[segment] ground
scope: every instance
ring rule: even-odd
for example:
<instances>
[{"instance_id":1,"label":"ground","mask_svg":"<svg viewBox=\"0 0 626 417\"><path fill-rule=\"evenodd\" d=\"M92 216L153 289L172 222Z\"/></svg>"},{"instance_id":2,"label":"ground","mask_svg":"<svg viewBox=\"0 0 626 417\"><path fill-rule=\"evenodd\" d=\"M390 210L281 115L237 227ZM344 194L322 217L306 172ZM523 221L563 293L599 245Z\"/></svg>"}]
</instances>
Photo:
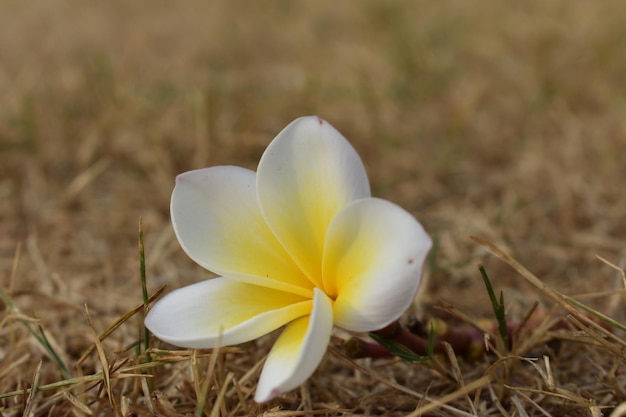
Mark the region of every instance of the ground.
<instances>
[{"instance_id":1,"label":"ground","mask_svg":"<svg viewBox=\"0 0 626 417\"><path fill-rule=\"evenodd\" d=\"M95 415L408 415L424 405L424 415L607 415L626 398L626 363L623 325L626 321L623 272L626 261L626 165L625 2L531 1L522 3L397 1L205 2L49 0L45 2L4 1L0 5L0 289L0 412L2 416ZM375 195L398 203L416 216L436 241L415 306L408 314L426 321L437 316L454 328L496 321L477 265L483 264L497 293L503 291L507 318L514 325L536 308L511 352L481 353L471 361L459 354L437 357L440 368L390 359L347 359L343 354L344 333L338 333L317 373L303 387L262 406L251 401L261 362L275 336L221 351L152 351L148 357L141 348L143 307L137 238L142 218L149 294L168 284L166 291L211 276L183 255L169 221L169 199L176 173L212 165L240 165L254 169L267 143L295 117L319 114L341 131L362 155ZM528 269L515 271L513 261L470 236L490 242ZM558 296L562 292L595 310L584 311ZM89 353L95 341L120 318L126 318ZM600 326L577 322L593 315ZM549 288L532 286L531 273ZM151 348L174 349L153 339ZM596 318L600 312L614 318L615 322ZM21 392L32 386L44 387L45 391Z\"/></svg>"}]
</instances>

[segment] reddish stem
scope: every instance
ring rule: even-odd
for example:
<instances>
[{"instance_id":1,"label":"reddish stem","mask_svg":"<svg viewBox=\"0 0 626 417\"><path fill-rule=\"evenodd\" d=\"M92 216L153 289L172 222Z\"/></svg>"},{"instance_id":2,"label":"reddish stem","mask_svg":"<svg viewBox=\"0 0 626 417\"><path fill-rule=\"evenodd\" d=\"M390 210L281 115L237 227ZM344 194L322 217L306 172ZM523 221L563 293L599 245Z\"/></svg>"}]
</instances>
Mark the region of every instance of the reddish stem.
<instances>
[{"instance_id":1,"label":"reddish stem","mask_svg":"<svg viewBox=\"0 0 626 417\"><path fill-rule=\"evenodd\" d=\"M419 355L423 356L427 354L428 350L428 340L425 339L410 332L397 321L384 328L373 332L371 332L387 340L403 345ZM435 350L437 347L437 342L435 342Z\"/></svg>"},{"instance_id":2,"label":"reddish stem","mask_svg":"<svg viewBox=\"0 0 626 417\"><path fill-rule=\"evenodd\" d=\"M464 329L446 329L444 333L435 337L434 344L434 353L440 353L444 352L443 342L449 343L457 354L471 359L482 353L482 336L479 332L472 328ZM421 356L426 356L428 353L428 339L417 335L411 332L398 322L395 322L382 329L372 332L385 339L402 345ZM379 344L364 341L360 339L353 338L348 341L345 348L348 356L355 358L362 358L366 357L377 358L388 357L392 356L390 352Z\"/></svg>"},{"instance_id":3,"label":"reddish stem","mask_svg":"<svg viewBox=\"0 0 626 417\"><path fill-rule=\"evenodd\" d=\"M369 342L356 338L351 338L345 343L344 348L348 357L355 358L388 358L393 356L386 348L376 343Z\"/></svg>"}]
</instances>

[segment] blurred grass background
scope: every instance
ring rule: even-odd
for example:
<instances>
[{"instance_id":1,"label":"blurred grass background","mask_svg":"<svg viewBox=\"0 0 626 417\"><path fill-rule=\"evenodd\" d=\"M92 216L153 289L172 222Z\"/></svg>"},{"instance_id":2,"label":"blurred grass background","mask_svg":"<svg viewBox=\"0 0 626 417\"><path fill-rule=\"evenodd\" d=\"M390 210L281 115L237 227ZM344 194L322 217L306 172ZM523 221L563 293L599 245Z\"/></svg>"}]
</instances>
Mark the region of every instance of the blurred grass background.
<instances>
[{"instance_id":1,"label":"blurred grass background","mask_svg":"<svg viewBox=\"0 0 626 417\"><path fill-rule=\"evenodd\" d=\"M168 200L176 173L209 165L230 164L254 168L265 146L288 123L300 115L319 114L344 134L359 151L368 170L375 195L393 200L414 213L439 243L429 271L424 303L441 297L478 316L490 312L475 265L485 261L496 284L516 306L527 307L536 299L510 270L487 257L468 237L475 234L503 245L546 282L572 294L615 288L614 273L595 259L596 254L625 266L626 203L624 151L626 147L626 3L559 0L511 2L342 1L206 2L48 0L44 2L2 0L0 8L0 285L9 290L24 311L35 311L66 355L78 355L87 343L80 308L88 302L97 327L105 328L114 318L140 302L136 244L138 218L143 216L150 288L166 282L176 287L207 276L180 251L169 225ZM112 337L122 347L138 336L131 328ZM16 273L11 273L18 244L22 251Z\"/></svg>"}]
</instances>

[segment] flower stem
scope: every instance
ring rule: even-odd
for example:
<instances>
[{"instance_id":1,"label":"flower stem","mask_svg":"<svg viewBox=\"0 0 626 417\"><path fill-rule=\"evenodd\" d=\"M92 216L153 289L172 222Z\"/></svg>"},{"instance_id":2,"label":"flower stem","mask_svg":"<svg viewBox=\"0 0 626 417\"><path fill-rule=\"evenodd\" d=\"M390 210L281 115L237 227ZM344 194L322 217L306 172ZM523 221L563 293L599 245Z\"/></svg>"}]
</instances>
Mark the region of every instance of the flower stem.
<instances>
[{"instance_id":1,"label":"flower stem","mask_svg":"<svg viewBox=\"0 0 626 417\"><path fill-rule=\"evenodd\" d=\"M379 344L370 342L354 337L345 342L344 349L348 357L356 359L359 358L388 358L393 356L388 350Z\"/></svg>"},{"instance_id":2,"label":"flower stem","mask_svg":"<svg viewBox=\"0 0 626 417\"><path fill-rule=\"evenodd\" d=\"M387 340L398 343L408 348L419 355L423 356L428 353L428 341L425 339L410 332L397 321L396 321L382 329L372 332L373 333ZM442 344L435 341L435 351L437 351L437 346Z\"/></svg>"},{"instance_id":3,"label":"flower stem","mask_svg":"<svg viewBox=\"0 0 626 417\"><path fill-rule=\"evenodd\" d=\"M482 335L473 328L453 329L439 325L434 337L434 353L445 353L444 342L450 344L456 354L471 359L475 359L483 353ZM428 336L424 337L413 333L396 321L382 329L371 332L384 339L402 345L418 355L423 356L429 355L428 349L429 343ZM353 358L383 358L392 356L388 350L379 344L365 341L357 338L353 338L347 341L345 347L347 355Z\"/></svg>"}]
</instances>

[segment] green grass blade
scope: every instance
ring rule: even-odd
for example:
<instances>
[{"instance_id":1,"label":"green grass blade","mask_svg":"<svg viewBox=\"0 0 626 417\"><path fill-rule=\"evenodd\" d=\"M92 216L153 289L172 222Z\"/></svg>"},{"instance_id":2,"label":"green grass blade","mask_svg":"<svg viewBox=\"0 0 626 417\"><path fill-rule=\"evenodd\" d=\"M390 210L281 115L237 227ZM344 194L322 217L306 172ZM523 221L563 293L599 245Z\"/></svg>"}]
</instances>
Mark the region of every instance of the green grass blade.
<instances>
[{"instance_id":1,"label":"green grass blade","mask_svg":"<svg viewBox=\"0 0 626 417\"><path fill-rule=\"evenodd\" d=\"M30 334L44 349L57 364L66 378L71 378L71 374L66 365L59 355L54 349L45 335L42 326L38 325L39 332L34 330L28 321L17 319L27 330ZM23 314L6 292L0 288L0 299L12 310L19 314Z\"/></svg>"},{"instance_id":2,"label":"green grass blade","mask_svg":"<svg viewBox=\"0 0 626 417\"><path fill-rule=\"evenodd\" d=\"M431 326L431 331L429 336L428 351L426 356L419 355L402 344L385 338L374 333L370 333L369 335L372 339L385 348L393 355L401 358L410 362L424 362L432 360L434 357L434 328Z\"/></svg>"},{"instance_id":3,"label":"green grass blade","mask_svg":"<svg viewBox=\"0 0 626 417\"><path fill-rule=\"evenodd\" d=\"M626 331L626 325L625 325L610 317L598 311L575 299L571 297L564 295L563 297L571 304L587 312L596 317L602 321L623 331Z\"/></svg>"},{"instance_id":4,"label":"green grass blade","mask_svg":"<svg viewBox=\"0 0 626 417\"><path fill-rule=\"evenodd\" d=\"M500 291L500 300L497 299L490 280L483 265L479 265L479 269L487 290L498 325L498 332L503 343L503 348L508 350L509 342L509 338L504 301L503 293Z\"/></svg>"},{"instance_id":5,"label":"green grass blade","mask_svg":"<svg viewBox=\"0 0 626 417\"><path fill-rule=\"evenodd\" d=\"M145 256L143 236L142 218L139 219L138 238L139 264L140 268L140 275L142 294L144 309L144 313L143 318L145 318L148 312L149 302L149 297L147 289L147 285L145 261ZM148 329L143 324L143 342L144 350L147 351L150 346L150 334Z\"/></svg>"},{"instance_id":6,"label":"green grass blade","mask_svg":"<svg viewBox=\"0 0 626 417\"><path fill-rule=\"evenodd\" d=\"M39 338L30 328L29 330L52 357L58 365L66 378L71 378L72 376L65 363L53 348L47 338L41 325L38 325L38 328L40 336Z\"/></svg>"}]
</instances>

